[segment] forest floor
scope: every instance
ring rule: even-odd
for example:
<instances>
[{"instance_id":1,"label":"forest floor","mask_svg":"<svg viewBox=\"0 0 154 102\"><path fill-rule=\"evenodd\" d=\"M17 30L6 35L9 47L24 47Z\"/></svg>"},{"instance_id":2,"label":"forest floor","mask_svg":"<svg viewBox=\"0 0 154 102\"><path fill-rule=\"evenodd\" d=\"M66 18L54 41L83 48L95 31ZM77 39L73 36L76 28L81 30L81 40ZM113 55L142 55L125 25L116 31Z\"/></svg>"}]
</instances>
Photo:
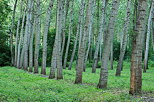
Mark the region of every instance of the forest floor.
<instances>
[{"instance_id":1,"label":"forest floor","mask_svg":"<svg viewBox=\"0 0 154 102\"><path fill-rule=\"evenodd\" d=\"M147 73L143 73L143 80L142 95L133 96L129 95L130 73L130 64L125 62L124 65L122 73L123 74L119 77L115 77L115 69L113 70L109 70L108 88L106 89L98 89L96 88L99 78L99 68L95 74L91 73L91 68L87 68L85 73L84 71L83 76L83 84L78 85L74 84L75 76L75 70L67 70L67 69L63 71L64 76L64 80L51 80L46 77L47 76L43 76L40 74L34 74L26 72L22 70L19 70L13 67L0 67L0 102L32 102L36 101L41 102L90 102L140 102L138 101L154 102L154 67L150 67ZM47 75L49 75L49 68L47 68ZM114 68L116 68L116 64L114 64Z\"/></svg>"}]
</instances>

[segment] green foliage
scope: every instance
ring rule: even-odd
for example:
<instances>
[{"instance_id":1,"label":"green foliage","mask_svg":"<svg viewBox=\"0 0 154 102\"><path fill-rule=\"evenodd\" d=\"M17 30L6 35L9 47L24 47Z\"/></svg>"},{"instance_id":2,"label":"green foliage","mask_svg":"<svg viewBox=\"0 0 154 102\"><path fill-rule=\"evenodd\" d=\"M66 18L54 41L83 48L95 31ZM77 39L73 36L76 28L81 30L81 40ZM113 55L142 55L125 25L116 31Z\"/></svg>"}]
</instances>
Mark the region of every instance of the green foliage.
<instances>
[{"instance_id":1,"label":"green foliage","mask_svg":"<svg viewBox=\"0 0 154 102\"><path fill-rule=\"evenodd\" d=\"M76 74L74 68L72 71L68 70L64 70L63 72L64 76L64 80L49 80L49 79L45 77L40 77L43 75L36 74L38 75L31 74L22 70L20 70L10 67L1 67L0 70L0 101L14 102L19 101L29 101L34 102L32 101L51 102L98 102L102 101L109 102L136 102L137 100L141 100L140 97L136 98L133 97L128 94L129 88L129 69L130 65L128 62L124 62L124 69L121 77L115 77L115 70L109 70L109 74L108 89L97 89L96 86L98 82L99 76L99 69L96 70L98 71L94 74L91 73L91 68L86 68L87 72L83 72L83 84L78 85L74 84L75 74ZM144 93L149 92L153 93L154 87L153 81L154 73L153 69L150 68L147 73L143 73L143 88L142 88ZM47 75L49 75L49 68L47 68ZM150 94L151 97L154 96L153 94Z\"/></svg>"},{"instance_id":2,"label":"green foliage","mask_svg":"<svg viewBox=\"0 0 154 102\"><path fill-rule=\"evenodd\" d=\"M6 25L6 21L9 13L11 10L9 5L8 4L8 0L0 0L0 66L3 66L10 65L10 57L9 44L8 46L9 41L8 40L9 36L7 35L7 31L8 29Z\"/></svg>"}]
</instances>

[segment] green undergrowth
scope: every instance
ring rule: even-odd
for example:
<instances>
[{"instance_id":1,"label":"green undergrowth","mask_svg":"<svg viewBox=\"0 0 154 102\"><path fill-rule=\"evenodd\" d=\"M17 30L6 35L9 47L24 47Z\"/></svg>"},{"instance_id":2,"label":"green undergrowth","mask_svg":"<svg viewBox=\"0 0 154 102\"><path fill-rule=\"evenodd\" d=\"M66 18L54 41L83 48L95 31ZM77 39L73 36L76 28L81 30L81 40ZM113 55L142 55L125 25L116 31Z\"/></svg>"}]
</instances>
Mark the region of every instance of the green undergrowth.
<instances>
[{"instance_id":1,"label":"green undergrowth","mask_svg":"<svg viewBox=\"0 0 154 102\"><path fill-rule=\"evenodd\" d=\"M84 71L83 76L83 84L79 84L79 85L74 84L75 75L75 71L73 68L70 72L70 70L63 70L64 78L64 80L60 80L50 79L49 80L47 76L43 76L39 74L34 74L30 73L11 67L0 67L0 102L36 102L34 101L41 102L132 102L136 102L142 99L140 98L135 98L131 96L128 94L130 81L130 67L129 63L124 62L124 68L122 72L122 76L118 77L115 77L115 73L116 63L114 65L114 70L109 70L108 87L107 89L98 89L96 88L99 78L99 69L97 69L97 72L93 74L91 72L91 68L87 68L85 73ZM143 94L139 97L143 96L150 97L154 97L154 68L150 67L150 69L146 72L148 73L143 73L143 88L142 86ZM47 68L47 75L49 75L49 68Z\"/></svg>"}]
</instances>

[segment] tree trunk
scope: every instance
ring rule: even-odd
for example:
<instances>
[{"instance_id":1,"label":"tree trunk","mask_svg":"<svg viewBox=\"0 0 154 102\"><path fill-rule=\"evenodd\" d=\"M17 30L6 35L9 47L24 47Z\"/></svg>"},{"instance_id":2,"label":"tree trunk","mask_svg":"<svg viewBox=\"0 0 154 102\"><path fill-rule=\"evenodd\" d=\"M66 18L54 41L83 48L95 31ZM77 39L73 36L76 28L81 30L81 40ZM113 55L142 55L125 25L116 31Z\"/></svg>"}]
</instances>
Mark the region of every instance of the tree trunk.
<instances>
[{"instance_id":1,"label":"tree trunk","mask_svg":"<svg viewBox=\"0 0 154 102\"><path fill-rule=\"evenodd\" d=\"M142 55L143 41L145 32L146 22L146 10L148 7L147 2L149 1L145 0L139 0L138 5L137 12L136 10L137 14L136 22L135 35L132 37L134 38L133 41L132 58L131 56L131 68L130 85L130 89L129 93L135 95L133 94L137 94L141 93L142 81Z\"/></svg>"},{"instance_id":2,"label":"tree trunk","mask_svg":"<svg viewBox=\"0 0 154 102\"><path fill-rule=\"evenodd\" d=\"M89 53L91 45L92 33L93 19L94 10L95 4L95 0L92 0L91 3L91 8L88 9L91 11L89 15L89 19L88 17L89 21L89 22L88 26L89 24L88 29L88 46L87 50L85 54L85 61L83 69L84 68L83 70L85 71L86 69L86 65L88 58Z\"/></svg>"},{"instance_id":3,"label":"tree trunk","mask_svg":"<svg viewBox=\"0 0 154 102\"><path fill-rule=\"evenodd\" d=\"M94 56L92 69L92 73L95 73L96 71L97 64L98 58L99 49L100 45L100 42L102 38L103 34L103 28L105 27L103 27L105 23L104 19L105 21L105 16L106 4L107 0L102 0L103 5L102 3L101 15L101 17L100 21L101 19L99 27L99 33L97 39L95 51Z\"/></svg>"},{"instance_id":4,"label":"tree trunk","mask_svg":"<svg viewBox=\"0 0 154 102\"><path fill-rule=\"evenodd\" d=\"M85 36L86 34L83 35L82 31L83 27L82 29L83 23L84 12L85 4L85 0L82 0L81 3L81 10L80 8L81 12L80 14L82 15L81 18L80 31L79 35L80 33L79 38L79 42L78 55L77 64L76 71L76 75L75 84L79 84L82 83L82 76L84 61L84 55L85 53L84 52L85 48L84 50L84 45L85 41L84 43Z\"/></svg>"},{"instance_id":5,"label":"tree trunk","mask_svg":"<svg viewBox=\"0 0 154 102\"><path fill-rule=\"evenodd\" d=\"M23 37L24 27L24 23L25 21L26 9L22 18L22 23L20 33L20 38L18 46L18 50L17 53L18 51L17 58L17 68L20 69L21 68L20 65L21 59L20 58L21 54L21 50L20 52L23 41Z\"/></svg>"},{"instance_id":6,"label":"tree trunk","mask_svg":"<svg viewBox=\"0 0 154 102\"><path fill-rule=\"evenodd\" d=\"M123 34L122 45L121 46L119 59L116 71L116 76L120 76L121 74L122 67L123 65L123 61L126 49L127 43L128 31L130 23L130 12L131 4L131 0L128 0L127 3L127 7L125 21L123 30Z\"/></svg>"},{"instance_id":7,"label":"tree trunk","mask_svg":"<svg viewBox=\"0 0 154 102\"><path fill-rule=\"evenodd\" d=\"M24 52L24 70L28 71L28 48L29 44L28 39L31 34L31 27L30 29L31 25L31 16L32 12L31 9L32 1L30 0L28 0L27 12L26 23L25 33L24 40L24 44L23 48Z\"/></svg>"},{"instance_id":8,"label":"tree trunk","mask_svg":"<svg viewBox=\"0 0 154 102\"><path fill-rule=\"evenodd\" d=\"M149 49L150 35L151 31L152 19L152 13L154 10L154 0L153 1L151 5L151 9L149 14L148 23L147 33L146 38L146 45L144 59L144 68L143 72L146 72L146 70L148 67L148 57Z\"/></svg>"},{"instance_id":9,"label":"tree trunk","mask_svg":"<svg viewBox=\"0 0 154 102\"><path fill-rule=\"evenodd\" d=\"M20 7L20 12L18 20L17 28L16 33L15 46L15 62L14 62L16 67L17 67L17 63L18 53L18 45L19 35L19 31L20 23L22 16L22 7L23 3L22 5L23 1L24 0L21 0Z\"/></svg>"},{"instance_id":10,"label":"tree trunk","mask_svg":"<svg viewBox=\"0 0 154 102\"><path fill-rule=\"evenodd\" d=\"M56 29L57 27L56 32L57 40L56 47L56 51L57 51L56 55L57 69L57 80L62 79L63 79L62 68L62 56L60 55L62 55L61 51L61 47L62 37L61 38L62 30L62 8L63 0L58 0L60 1L57 1L58 8L57 11L58 9L57 14L57 25Z\"/></svg>"},{"instance_id":11,"label":"tree trunk","mask_svg":"<svg viewBox=\"0 0 154 102\"><path fill-rule=\"evenodd\" d=\"M70 12L70 16L69 20L70 18L69 25L69 31L67 44L66 49L65 55L63 68L66 69L67 60L69 48L71 35L73 34L73 7L74 3L73 5L74 1L75 0L72 0L71 3L70 7L71 7Z\"/></svg>"},{"instance_id":12,"label":"tree trunk","mask_svg":"<svg viewBox=\"0 0 154 102\"><path fill-rule=\"evenodd\" d=\"M120 1L118 0L113 0L112 5L112 7L109 20L108 28L107 32L105 36L106 36L105 39L104 43L104 47L102 56L103 56L102 60L102 64L100 73L100 77L98 85L98 88L107 88L108 74L108 67L107 69L109 57L111 46L111 41L114 34L114 27L115 23L118 10L119 4Z\"/></svg>"},{"instance_id":13,"label":"tree trunk","mask_svg":"<svg viewBox=\"0 0 154 102\"><path fill-rule=\"evenodd\" d=\"M16 11L17 3L18 0L15 0L15 2L13 10L12 22L11 26L10 39L10 45L11 59L11 66L15 65L14 64L14 60L13 49L13 32L14 28L15 16Z\"/></svg>"},{"instance_id":14,"label":"tree trunk","mask_svg":"<svg viewBox=\"0 0 154 102\"><path fill-rule=\"evenodd\" d=\"M74 58L77 46L77 44L79 37L80 30L80 26L82 22L82 16L84 11L82 10L85 10L81 7L83 6L81 5L79 13L78 22L76 35L74 45L72 54L70 62L68 69L71 70Z\"/></svg>"},{"instance_id":15,"label":"tree trunk","mask_svg":"<svg viewBox=\"0 0 154 102\"><path fill-rule=\"evenodd\" d=\"M66 28L66 23L68 12L69 4L70 0L63 0L65 1L63 13L63 22L62 35L63 40L62 41L62 52L61 50L62 54L62 58L63 56L65 45L66 36L65 38Z\"/></svg>"},{"instance_id":16,"label":"tree trunk","mask_svg":"<svg viewBox=\"0 0 154 102\"><path fill-rule=\"evenodd\" d=\"M50 0L49 6L47 11L46 14L46 18L44 28L43 41L43 48L42 61L42 67L41 74L46 75L46 66L47 52L47 40L48 32L50 25L51 11L53 7L54 1L55 0Z\"/></svg>"},{"instance_id":17,"label":"tree trunk","mask_svg":"<svg viewBox=\"0 0 154 102\"><path fill-rule=\"evenodd\" d=\"M36 30L35 35L35 46L34 59L34 73L39 73L38 66L39 68L38 56L39 58L39 52L40 42L41 28L41 21L40 17L41 9L40 11L41 7L40 9L41 3L41 1L39 0L37 0L36 5L36 14L35 18L36 22L36 26L35 30L36 28L35 32Z\"/></svg>"}]
</instances>

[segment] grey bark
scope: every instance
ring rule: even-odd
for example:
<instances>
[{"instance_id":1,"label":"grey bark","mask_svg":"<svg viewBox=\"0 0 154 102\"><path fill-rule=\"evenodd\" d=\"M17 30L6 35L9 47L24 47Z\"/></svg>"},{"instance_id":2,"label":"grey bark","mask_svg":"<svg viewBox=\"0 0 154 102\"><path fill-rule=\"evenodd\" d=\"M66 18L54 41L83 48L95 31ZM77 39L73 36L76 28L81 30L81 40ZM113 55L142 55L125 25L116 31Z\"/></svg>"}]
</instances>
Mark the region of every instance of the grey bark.
<instances>
[{"instance_id":1,"label":"grey bark","mask_svg":"<svg viewBox=\"0 0 154 102\"><path fill-rule=\"evenodd\" d=\"M18 51L17 58L17 68L20 69L21 68L20 64L21 60L20 57L21 59L20 55L21 57L21 50L20 52L23 41L23 36L24 28L24 24L25 20L26 10L25 11L22 18L22 23L20 33L20 38L18 46L18 50L17 53Z\"/></svg>"},{"instance_id":2,"label":"grey bark","mask_svg":"<svg viewBox=\"0 0 154 102\"><path fill-rule=\"evenodd\" d=\"M38 67L39 67L38 59L39 55L40 40L41 30L41 21L40 16L41 12L40 8L41 10L40 5L41 7L41 1L39 0L37 0L36 5L36 14L35 18L36 22L36 26L35 30L36 28L35 33L35 46L34 59L34 73L39 73Z\"/></svg>"},{"instance_id":3,"label":"grey bark","mask_svg":"<svg viewBox=\"0 0 154 102\"><path fill-rule=\"evenodd\" d=\"M26 26L25 30L24 43L23 50L24 48L24 67L23 65L25 71L26 69L28 72L28 48L29 44L28 39L31 34L31 29L30 31L31 27L30 29L31 25L31 16L32 12L31 8L32 2L31 0L28 0L28 3L27 8L28 6L27 10L27 14L26 18L27 16L26 21Z\"/></svg>"},{"instance_id":4,"label":"grey bark","mask_svg":"<svg viewBox=\"0 0 154 102\"><path fill-rule=\"evenodd\" d=\"M102 39L103 33L103 28L105 27L103 27L105 23L105 14L106 4L107 0L102 0L102 4L103 2L101 12L101 16L100 21L101 19L99 27L99 33L97 39L95 51L94 56L92 69L92 73L95 73L96 71L96 69L98 57L99 48L101 39Z\"/></svg>"},{"instance_id":5,"label":"grey bark","mask_svg":"<svg viewBox=\"0 0 154 102\"><path fill-rule=\"evenodd\" d=\"M81 5L79 13L78 22L76 35L74 45L72 54L70 62L68 69L71 70L74 58L77 46L77 44L79 37L80 30L80 26L82 22L81 22L83 14L84 10L83 12L84 9L82 7L82 5Z\"/></svg>"},{"instance_id":6,"label":"grey bark","mask_svg":"<svg viewBox=\"0 0 154 102\"><path fill-rule=\"evenodd\" d=\"M94 14L95 0L92 0L91 3L89 10L90 11L89 14L90 12L88 19L89 17L88 31L88 40L87 38L88 42L88 47L85 54L85 58L84 69L83 68L84 72L86 68L86 65L88 58L89 53L91 45L92 33L93 19Z\"/></svg>"},{"instance_id":7,"label":"grey bark","mask_svg":"<svg viewBox=\"0 0 154 102\"><path fill-rule=\"evenodd\" d=\"M14 60L13 49L13 32L14 28L15 16L17 4L18 0L15 0L14 8L13 9L12 22L11 26L10 39L10 44L11 58L11 66L15 65L14 64Z\"/></svg>"},{"instance_id":8,"label":"grey bark","mask_svg":"<svg viewBox=\"0 0 154 102\"><path fill-rule=\"evenodd\" d=\"M18 52L18 46L19 34L20 30L19 32L20 22L20 21L22 17L22 4L23 6L22 2L23 4L23 0L21 0L20 7L20 12L18 20L17 28L16 33L15 46L15 63L14 61L16 68L17 66L17 62L18 54L17 56Z\"/></svg>"},{"instance_id":9,"label":"grey bark","mask_svg":"<svg viewBox=\"0 0 154 102\"><path fill-rule=\"evenodd\" d=\"M43 40L43 48L42 61L42 67L41 74L47 75L46 74L46 66L47 52L47 40L48 32L50 25L51 11L53 7L54 1L55 0L50 0L49 6L47 11L46 14L46 18L44 27Z\"/></svg>"},{"instance_id":10,"label":"grey bark","mask_svg":"<svg viewBox=\"0 0 154 102\"><path fill-rule=\"evenodd\" d=\"M102 56L103 56L102 60L102 64L100 72L100 77L98 85L98 88L107 88L108 74L108 67L107 69L109 57L110 52L111 42L114 32L114 28L117 14L119 5L119 2L121 1L117 0L113 0L112 5L112 9L111 9L109 21L108 28L107 32L105 36L106 36L104 43L104 47Z\"/></svg>"},{"instance_id":11,"label":"grey bark","mask_svg":"<svg viewBox=\"0 0 154 102\"><path fill-rule=\"evenodd\" d=\"M129 27L130 23L130 12L131 4L131 0L128 0L127 3L127 7L125 20L124 24L123 33L122 31L123 35L122 44L121 46L119 59L116 71L116 76L120 76L121 75L121 71L123 66L123 61L126 49L127 44L128 32Z\"/></svg>"},{"instance_id":12,"label":"grey bark","mask_svg":"<svg viewBox=\"0 0 154 102\"><path fill-rule=\"evenodd\" d=\"M65 55L64 60L63 68L66 69L67 59L68 61L67 57L68 59L68 54L70 43L71 36L73 33L73 8L74 0L72 0L71 3L70 8L71 6L69 16L70 16L69 21L69 30L67 43Z\"/></svg>"}]
</instances>

